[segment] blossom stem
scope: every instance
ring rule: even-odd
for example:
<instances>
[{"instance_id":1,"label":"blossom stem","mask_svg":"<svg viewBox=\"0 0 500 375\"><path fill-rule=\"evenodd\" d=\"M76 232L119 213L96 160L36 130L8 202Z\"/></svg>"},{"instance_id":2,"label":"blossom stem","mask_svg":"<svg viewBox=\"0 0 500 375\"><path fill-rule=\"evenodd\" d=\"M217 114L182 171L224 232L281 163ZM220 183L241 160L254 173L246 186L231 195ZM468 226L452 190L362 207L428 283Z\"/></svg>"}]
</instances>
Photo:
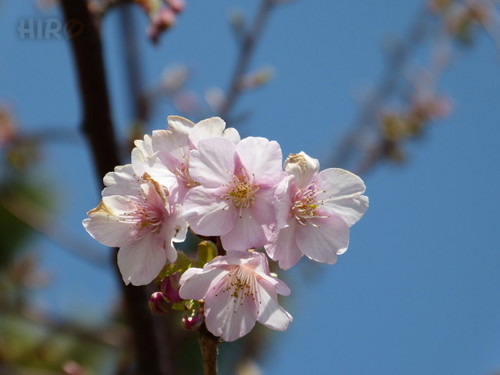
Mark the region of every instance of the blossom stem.
<instances>
[{"instance_id":1,"label":"blossom stem","mask_svg":"<svg viewBox=\"0 0 500 375\"><path fill-rule=\"evenodd\" d=\"M200 332L199 341L200 349L202 357L203 367L203 375L217 375L217 364L218 346L219 342L218 338L209 332L204 324L200 327L199 334Z\"/></svg>"}]
</instances>

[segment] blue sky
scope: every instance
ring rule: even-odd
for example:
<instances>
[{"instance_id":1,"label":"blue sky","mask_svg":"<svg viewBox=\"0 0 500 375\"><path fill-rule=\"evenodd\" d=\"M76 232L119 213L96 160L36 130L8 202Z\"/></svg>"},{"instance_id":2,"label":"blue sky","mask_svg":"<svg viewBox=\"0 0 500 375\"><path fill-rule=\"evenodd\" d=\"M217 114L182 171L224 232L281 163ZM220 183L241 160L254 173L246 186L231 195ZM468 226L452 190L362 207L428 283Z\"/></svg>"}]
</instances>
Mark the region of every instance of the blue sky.
<instances>
[{"instance_id":1,"label":"blue sky","mask_svg":"<svg viewBox=\"0 0 500 375\"><path fill-rule=\"evenodd\" d=\"M350 248L334 266L303 267L286 275L295 298L282 300L295 319L286 332L271 332L275 345L262 365L263 374L492 374L500 369L500 218L500 167L499 52L487 36L479 34L473 47L460 53L443 75L438 89L453 98L454 106L451 116L428 129L424 138L408 146L409 162L401 167L385 163L365 178L371 205L365 217L352 228ZM423 1L373 0L361 3L344 0L301 0L279 8L272 16L252 63L252 69L272 64L277 74L268 86L243 97L237 109L254 111L249 123L240 129L243 135L263 136L279 141L285 155L303 150L325 163L358 110L353 97L377 79L383 66L382 46L405 31ZM31 2L1 1L0 6L0 100L10 103L25 132L45 126L67 126L76 130L80 113L73 68L67 43L56 40L19 40L15 27L22 18L40 16ZM191 0L172 33L165 35L159 48L153 48L140 36L146 86L154 86L166 65L185 62L195 72L190 88L202 92L214 86L226 87L236 48L224 18L230 8L239 7L252 14L254 1L225 1L197 2ZM53 273L54 287L37 295L39 303L62 315L84 311L88 319L98 320L107 301L115 299L116 286L110 271L90 267L41 237L37 242L43 267ZM89 156L82 138L71 144L51 144L44 149L45 159L37 175L53 184L62 221L83 244L100 249L85 233L80 224L86 212L99 200ZM122 133L128 120L115 17L111 15L104 24L104 35L115 119ZM162 128L172 108L166 105L155 110L154 128ZM139 16L141 27L145 28L144 18ZM47 13L42 16L53 17L58 13Z\"/></svg>"}]
</instances>

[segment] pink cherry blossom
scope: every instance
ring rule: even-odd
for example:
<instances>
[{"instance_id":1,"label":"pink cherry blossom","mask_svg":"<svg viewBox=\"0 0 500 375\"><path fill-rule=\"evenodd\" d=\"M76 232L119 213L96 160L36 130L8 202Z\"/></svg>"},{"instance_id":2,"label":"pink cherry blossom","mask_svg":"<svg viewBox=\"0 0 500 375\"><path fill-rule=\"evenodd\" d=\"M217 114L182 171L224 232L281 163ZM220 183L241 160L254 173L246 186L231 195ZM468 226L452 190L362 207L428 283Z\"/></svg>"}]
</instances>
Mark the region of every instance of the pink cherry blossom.
<instances>
[{"instance_id":1,"label":"pink cherry blossom","mask_svg":"<svg viewBox=\"0 0 500 375\"><path fill-rule=\"evenodd\" d=\"M142 285L150 283L159 273L167 261L172 262L176 260L177 254L172 242L184 242L187 230L187 224L182 217L182 207L170 201L167 189L151 178L147 173L137 175L138 166L127 165L117 167L114 172L108 173L104 179L107 186L103 191L103 197L101 203L95 208L88 212L88 218L83 221L84 227L91 236L106 246L119 247L118 256L118 265L125 284Z\"/></svg>"},{"instance_id":2,"label":"pink cherry blossom","mask_svg":"<svg viewBox=\"0 0 500 375\"><path fill-rule=\"evenodd\" d=\"M300 258L304 255L317 262L334 264L338 256L347 250L349 242L349 228L362 217L368 207L368 198L362 194L365 190L365 185L359 177L343 169L331 168L318 173L319 167L318 161L301 152L300 154L291 154L285 163L285 169L290 175L282 181L276 192L277 223L274 229L270 244L265 246L267 253L273 260L277 260L282 269L288 269L297 263Z\"/></svg>"},{"instance_id":3,"label":"pink cherry blossom","mask_svg":"<svg viewBox=\"0 0 500 375\"><path fill-rule=\"evenodd\" d=\"M196 181L192 179L189 173L189 154L190 150L196 149L197 145L200 140L214 137L221 137L229 140L234 143L239 142L240 137L237 131L233 128L229 128L225 129L225 123L220 117L214 117L203 120L196 124L182 117L176 116L168 116L168 130L157 130L153 131L152 136L145 135L143 140L134 141L136 146L132 152L132 163L143 163L146 167L146 171L155 179L166 170L170 171L177 180L177 187L171 192L176 194L180 203L189 189L198 185Z\"/></svg>"},{"instance_id":4,"label":"pink cherry blossom","mask_svg":"<svg viewBox=\"0 0 500 375\"><path fill-rule=\"evenodd\" d=\"M284 176L281 165L282 155L278 143L264 138L248 137L235 144L227 139L215 138L201 140L198 144L198 149L191 151L189 174L201 185L191 189L185 197L184 206L185 216L195 233L206 236L220 236L222 244L227 251L243 251L263 245L268 242L268 227L274 223L275 217L273 198L276 186Z\"/></svg>"},{"instance_id":5,"label":"pink cherry blossom","mask_svg":"<svg viewBox=\"0 0 500 375\"><path fill-rule=\"evenodd\" d=\"M237 252L224 256L217 257L205 265L203 269L197 268L190 268L182 276L180 280L181 286L179 293L182 298L187 299L204 300L204 309L205 321L207 328L210 332L226 341L233 341L247 334L254 326L257 321L269 328L280 331L286 330L292 319L291 315L279 305L276 294L289 295L290 291L287 285L280 280L270 275L267 260L264 254L256 252Z\"/></svg>"}]
</instances>

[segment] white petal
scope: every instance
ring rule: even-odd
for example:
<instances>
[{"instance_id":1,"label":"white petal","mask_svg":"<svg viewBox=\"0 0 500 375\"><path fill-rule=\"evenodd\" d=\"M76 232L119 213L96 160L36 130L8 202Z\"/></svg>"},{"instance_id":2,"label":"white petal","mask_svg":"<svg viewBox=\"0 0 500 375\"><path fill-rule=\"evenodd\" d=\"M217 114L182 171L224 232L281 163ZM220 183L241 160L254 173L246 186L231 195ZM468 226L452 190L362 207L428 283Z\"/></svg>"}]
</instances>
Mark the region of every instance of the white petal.
<instances>
[{"instance_id":1,"label":"white petal","mask_svg":"<svg viewBox=\"0 0 500 375\"><path fill-rule=\"evenodd\" d=\"M253 298L246 296L242 293L239 294L239 298L235 298L231 295L231 291L225 291L220 288L214 290L210 290L205 299L205 321L208 330L215 335L221 337L226 341L233 341L247 334L254 327L257 317L256 302ZM224 284L219 283L221 288Z\"/></svg>"},{"instance_id":2,"label":"white petal","mask_svg":"<svg viewBox=\"0 0 500 375\"><path fill-rule=\"evenodd\" d=\"M124 197L117 196L113 196L100 203L98 207L88 212L89 217L83 221L83 225L89 234L98 241L107 246L118 247L126 243L130 240L134 233L130 229L131 224L120 221L119 213L116 208L118 205L121 209L125 208L131 210L135 209L132 203ZM110 208L104 203L106 202L112 207ZM114 200L118 201L117 204L113 204ZM123 205L119 206L120 202Z\"/></svg>"},{"instance_id":3,"label":"white petal","mask_svg":"<svg viewBox=\"0 0 500 375\"><path fill-rule=\"evenodd\" d=\"M285 160L284 167L285 171L289 174L295 176L296 186L300 189L305 188L311 181L314 175L318 172L319 168L319 163L318 159L312 158L305 153L301 152L298 154L290 154L288 158Z\"/></svg>"},{"instance_id":4,"label":"white petal","mask_svg":"<svg viewBox=\"0 0 500 375\"><path fill-rule=\"evenodd\" d=\"M195 124L189 120L180 116L169 116L167 119L168 123L168 127L172 132L180 134L189 134L189 131L193 128Z\"/></svg>"},{"instance_id":5,"label":"white petal","mask_svg":"<svg viewBox=\"0 0 500 375\"><path fill-rule=\"evenodd\" d=\"M240 141L236 146L236 151L242 164L247 172L250 179L254 178L259 185L269 186L273 186L277 185L283 176L282 165L282 154L280 146L277 142L258 137L247 137Z\"/></svg>"},{"instance_id":6,"label":"white petal","mask_svg":"<svg viewBox=\"0 0 500 375\"><path fill-rule=\"evenodd\" d=\"M225 138L211 138L200 141L198 145L198 150L192 150L190 154L190 165L189 172L192 178L206 187L211 188L220 187L233 179L235 148L235 144Z\"/></svg>"},{"instance_id":7,"label":"white petal","mask_svg":"<svg viewBox=\"0 0 500 375\"><path fill-rule=\"evenodd\" d=\"M284 309L278 304L276 293L271 292L272 296L266 288L262 287L259 290L260 301L258 316L258 321L262 324L269 328L274 330L283 331L287 329L289 324L292 320L292 316Z\"/></svg>"},{"instance_id":8,"label":"white petal","mask_svg":"<svg viewBox=\"0 0 500 375\"><path fill-rule=\"evenodd\" d=\"M271 224L275 223L276 216L275 212L274 197L275 188L264 188L258 190L255 196L255 200L252 206L249 208L255 221L261 224Z\"/></svg>"},{"instance_id":9,"label":"white petal","mask_svg":"<svg viewBox=\"0 0 500 375\"><path fill-rule=\"evenodd\" d=\"M189 135L189 139L192 145L196 148L200 140L209 138L214 137L221 136L225 128L225 122L219 117L213 117L211 118L205 119L199 122L194 126Z\"/></svg>"},{"instance_id":10,"label":"white petal","mask_svg":"<svg viewBox=\"0 0 500 375\"><path fill-rule=\"evenodd\" d=\"M167 260L166 250L158 245L155 237L152 233L145 236L135 243L121 247L118 253L118 264L123 280L125 284L140 285L144 285L148 284L156 278L164 266Z\"/></svg>"},{"instance_id":11,"label":"white petal","mask_svg":"<svg viewBox=\"0 0 500 375\"><path fill-rule=\"evenodd\" d=\"M226 251L230 251L234 250L239 251L243 251L261 246L263 246L267 241L266 233L262 225L258 223L245 212L248 210L243 210L241 217L237 216L233 219L232 224L233 225L230 231L222 235L221 236L221 241L223 246Z\"/></svg>"},{"instance_id":12,"label":"white petal","mask_svg":"<svg viewBox=\"0 0 500 375\"><path fill-rule=\"evenodd\" d=\"M175 242L183 242L185 239L187 234L188 224L182 215L183 211L183 207L179 204L174 205L175 210L175 214L168 219L173 221L173 230L172 240Z\"/></svg>"},{"instance_id":13,"label":"white petal","mask_svg":"<svg viewBox=\"0 0 500 375\"><path fill-rule=\"evenodd\" d=\"M292 194L296 191L295 187L294 176L287 176L280 182L275 191L274 203L276 219L276 224L277 228L283 228L289 225L290 215L290 210L292 206Z\"/></svg>"},{"instance_id":14,"label":"white petal","mask_svg":"<svg viewBox=\"0 0 500 375\"><path fill-rule=\"evenodd\" d=\"M115 167L114 172L107 173L103 179L103 181L106 187L102 192L102 196L119 195L128 195L137 196L140 190L138 182L137 182L144 172L139 165L126 164L128 165L119 166Z\"/></svg>"},{"instance_id":15,"label":"white petal","mask_svg":"<svg viewBox=\"0 0 500 375\"><path fill-rule=\"evenodd\" d=\"M137 146L132 150L132 154L131 161L132 159L132 164L139 163L145 158L152 155L154 152L152 147L151 138L149 135L144 135L144 139L142 140L135 140L133 145Z\"/></svg>"},{"instance_id":16,"label":"white petal","mask_svg":"<svg viewBox=\"0 0 500 375\"><path fill-rule=\"evenodd\" d=\"M349 242L349 228L345 222L339 217L333 216L325 219L315 219L313 222L317 227L311 225L310 223L306 225L297 225L297 243L303 254L312 259L321 263L325 263L332 264L336 262L337 258L337 254L341 254L347 249Z\"/></svg>"},{"instance_id":17,"label":"white petal","mask_svg":"<svg viewBox=\"0 0 500 375\"><path fill-rule=\"evenodd\" d=\"M190 268L185 271L181 277L180 282L181 286L178 294L184 299L190 299L199 300L203 299L210 289L217 285L220 281L228 272L227 270L219 268L215 268L207 271L199 268Z\"/></svg>"},{"instance_id":18,"label":"white petal","mask_svg":"<svg viewBox=\"0 0 500 375\"><path fill-rule=\"evenodd\" d=\"M297 244L296 239L296 233L298 224L294 221L292 221L290 226L280 230L275 236L276 236L270 244L265 246L266 251L272 259L279 262L279 267L285 271L295 265L299 261L303 254Z\"/></svg>"},{"instance_id":19,"label":"white petal","mask_svg":"<svg viewBox=\"0 0 500 375\"><path fill-rule=\"evenodd\" d=\"M361 195L365 190L365 186L361 178L345 170L336 168L330 168L319 173L317 180L318 188L325 191L317 195L318 200L323 200L323 209L329 213L340 216L344 220L347 225L351 226L361 218L367 210L369 201L368 197Z\"/></svg>"},{"instance_id":20,"label":"white petal","mask_svg":"<svg viewBox=\"0 0 500 375\"><path fill-rule=\"evenodd\" d=\"M218 235L222 235L228 232L233 228L237 213L233 207L228 205L226 201L219 199L222 194L221 189L205 189L201 185L190 190L187 194L184 201L184 209L183 216L189 223L192 229L198 234L207 236Z\"/></svg>"},{"instance_id":21,"label":"white petal","mask_svg":"<svg viewBox=\"0 0 500 375\"><path fill-rule=\"evenodd\" d=\"M235 128L229 128L225 129L222 135L225 138L231 141L236 144L241 140L241 138L238 132Z\"/></svg>"},{"instance_id":22,"label":"white petal","mask_svg":"<svg viewBox=\"0 0 500 375\"><path fill-rule=\"evenodd\" d=\"M188 135L184 133L179 133L163 130L157 130L153 132L152 143L153 148L158 154L158 156L164 164L169 170L173 171L181 165L183 164L188 168L189 144Z\"/></svg>"}]
</instances>

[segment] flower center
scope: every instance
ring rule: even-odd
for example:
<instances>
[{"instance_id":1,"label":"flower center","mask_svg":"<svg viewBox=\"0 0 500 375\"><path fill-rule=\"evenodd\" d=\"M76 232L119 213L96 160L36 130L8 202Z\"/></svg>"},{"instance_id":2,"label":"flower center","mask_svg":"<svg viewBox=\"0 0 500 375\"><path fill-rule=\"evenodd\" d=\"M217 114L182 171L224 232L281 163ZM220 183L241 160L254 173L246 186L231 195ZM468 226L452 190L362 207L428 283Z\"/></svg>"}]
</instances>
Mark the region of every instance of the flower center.
<instances>
[{"instance_id":1,"label":"flower center","mask_svg":"<svg viewBox=\"0 0 500 375\"><path fill-rule=\"evenodd\" d=\"M241 210L250 206L254 203L257 191L259 190L259 186L255 185L250 182L246 176L240 177L235 176L233 180L230 185L230 187L227 191L221 198L227 200L231 200L236 208Z\"/></svg>"},{"instance_id":2,"label":"flower center","mask_svg":"<svg viewBox=\"0 0 500 375\"><path fill-rule=\"evenodd\" d=\"M182 163L172 172L183 181L185 186L188 188L192 188L200 185L200 184L192 179L189 173L189 166L184 163Z\"/></svg>"},{"instance_id":3,"label":"flower center","mask_svg":"<svg viewBox=\"0 0 500 375\"><path fill-rule=\"evenodd\" d=\"M318 208L323 205L323 201L317 201L317 195L320 191L316 189L315 185L310 185L304 189L300 189L296 192L293 200L294 202L291 209L291 213L294 218L302 225L307 225L309 219L316 218L324 218L327 216L323 216L318 213ZM316 225L310 223L314 226Z\"/></svg>"},{"instance_id":4,"label":"flower center","mask_svg":"<svg viewBox=\"0 0 500 375\"><path fill-rule=\"evenodd\" d=\"M158 230L161 225L163 221L163 212L158 208L146 205L139 205L136 212L139 217L138 226L143 230L147 228L149 232L150 231L154 231Z\"/></svg>"},{"instance_id":5,"label":"flower center","mask_svg":"<svg viewBox=\"0 0 500 375\"><path fill-rule=\"evenodd\" d=\"M249 297L254 300L258 298L258 292L257 281L254 272L248 269L244 266L238 266L228 274L227 273L225 281L220 291L223 293L229 292L235 307L235 310L238 305L243 305L244 298Z\"/></svg>"}]
</instances>

